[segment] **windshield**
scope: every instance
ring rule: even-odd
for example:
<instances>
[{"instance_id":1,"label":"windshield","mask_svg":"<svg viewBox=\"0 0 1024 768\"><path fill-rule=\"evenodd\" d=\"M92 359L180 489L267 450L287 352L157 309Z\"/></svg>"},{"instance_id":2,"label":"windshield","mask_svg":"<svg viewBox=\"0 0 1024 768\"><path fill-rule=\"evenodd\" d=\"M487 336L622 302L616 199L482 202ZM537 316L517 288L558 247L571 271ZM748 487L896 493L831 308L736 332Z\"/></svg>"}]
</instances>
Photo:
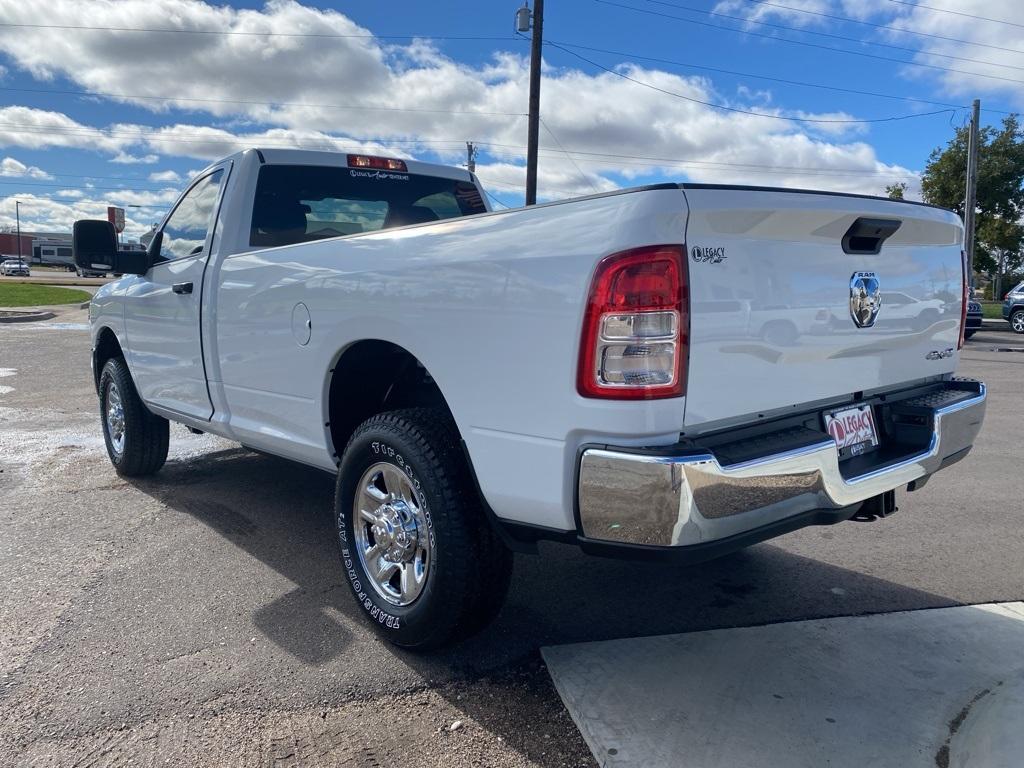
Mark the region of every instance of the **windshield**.
<instances>
[{"instance_id":1,"label":"windshield","mask_svg":"<svg viewBox=\"0 0 1024 768\"><path fill-rule=\"evenodd\" d=\"M254 203L250 235L250 245L269 247L366 232L481 213L486 210L477 187L471 182L417 174L326 166L265 165L260 169Z\"/></svg>"}]
</instances>

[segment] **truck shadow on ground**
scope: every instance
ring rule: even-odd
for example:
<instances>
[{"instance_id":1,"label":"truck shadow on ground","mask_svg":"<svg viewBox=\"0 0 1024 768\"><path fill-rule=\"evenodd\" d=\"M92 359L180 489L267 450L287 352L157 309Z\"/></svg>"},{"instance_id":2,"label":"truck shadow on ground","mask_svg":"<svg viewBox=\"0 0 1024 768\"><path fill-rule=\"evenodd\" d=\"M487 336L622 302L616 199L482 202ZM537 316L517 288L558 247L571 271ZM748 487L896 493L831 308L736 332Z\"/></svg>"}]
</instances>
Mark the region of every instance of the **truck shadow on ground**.
<instances>
[{"instance_id":1,"label":"truck shadow on ground","mask_svg":"<svg viewBox=\"0 0 1024 768\"><path fill-rule=\"evenodd\" d=\"M537 649L546 645L770 623L784 620L958 605L954 600L790 553L778 546L763 544L719 560L688 567L593 558L567 545L541 544L539 556L517 555L512 587L502 612L490 628L456 647L433 655L413 655L370 638L345 582L338 555L332 518L334 478L324 472L237 448L170 462L157 477L132 483L176 511L191 516L297 586L254 611L254 623L267 638L302 664L325 668L345 664L349 656L392 654L433 683L496 683L498 695L452 695L452 704L510 743L536 757L539 735L511 721L509 712L535 711L553 698ZM830 539L832 529L822 528L817 535Z\"/></svg>"}]
</instances>

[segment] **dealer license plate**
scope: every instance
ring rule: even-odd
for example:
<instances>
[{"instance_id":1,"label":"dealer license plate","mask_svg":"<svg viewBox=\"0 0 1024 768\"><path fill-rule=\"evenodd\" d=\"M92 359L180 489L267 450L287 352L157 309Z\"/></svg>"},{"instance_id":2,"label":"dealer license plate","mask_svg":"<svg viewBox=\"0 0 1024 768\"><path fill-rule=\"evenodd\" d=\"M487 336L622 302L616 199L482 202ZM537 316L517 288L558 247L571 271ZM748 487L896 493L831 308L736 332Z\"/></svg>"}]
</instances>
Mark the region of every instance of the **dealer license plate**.
<instances>
[{"instance_id":1,"label":"dealer license plate","mask_svg":"<svg viewBox=\"0 0 1024 768\"><path fill-rule=\"evenodd\" d=\"M860 455L877 447L879 443L872 407L868 405L824 414L825 428L836 444L841 460Z\"/></svg>"}]
</instances>

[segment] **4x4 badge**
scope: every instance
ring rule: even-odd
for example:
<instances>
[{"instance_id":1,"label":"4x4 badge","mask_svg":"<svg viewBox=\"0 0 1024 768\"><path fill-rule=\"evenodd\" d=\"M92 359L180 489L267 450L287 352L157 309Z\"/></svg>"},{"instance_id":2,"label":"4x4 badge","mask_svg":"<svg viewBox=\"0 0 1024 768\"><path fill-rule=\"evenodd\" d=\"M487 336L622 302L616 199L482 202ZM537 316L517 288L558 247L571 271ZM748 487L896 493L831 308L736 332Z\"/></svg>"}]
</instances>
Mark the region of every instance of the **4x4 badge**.
<instances>
[{"instance_id":1,"label":"4x4 badge","mask_svg":"<svg viewBox=\"0 0 1024 768\"><path fill-rule=\"evenodd\" d=\"M856 326L862 328L871 327L874 323L881 307L881 294L879 281L876 272L854 272L850 282L850 314Z\"/></svg>"}]
</instances>

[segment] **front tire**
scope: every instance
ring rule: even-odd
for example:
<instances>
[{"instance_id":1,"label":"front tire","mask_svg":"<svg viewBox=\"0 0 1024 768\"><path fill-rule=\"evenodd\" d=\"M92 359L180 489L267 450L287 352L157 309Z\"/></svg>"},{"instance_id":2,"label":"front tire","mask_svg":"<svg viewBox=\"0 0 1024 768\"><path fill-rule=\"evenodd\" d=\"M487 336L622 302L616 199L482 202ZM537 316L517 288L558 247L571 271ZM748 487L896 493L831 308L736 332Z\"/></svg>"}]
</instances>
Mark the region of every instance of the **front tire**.
<instances>
[{"instance_id":1,"label":"front tire","mask_svg":"<svg viewBox=\"0 0 1024 768\"><path fill-rule=\"evenodd\" d=\"M1024 334L1024 310L1016 310L1010 317L1010 325L1013 331L1017 333Z\"/></svg>"},{"instance_id":2,"label":"front tire","mask_svg":"<svg viewBox=\"0 0 1024 768\"><path fill-rule=\"evenodd\" d=\"M975 335L976 331L976 329L972 329L970 330L966 330L964 334L965 338L965 339L969 339Z\"/></svg>"},{"instance_id":3,"label":"front tire","mask_svg":"<svg viewBox=\"0 0 1024 768\"><path fill-rule=\"evenodd\" d=\"M349 585L362 613L385 639L407 649L424 650L449 644L477 632L495 616L507 594L513 558L491 529L473 485L456 429L449 416L439 409L418 408L388 412L372 417L358 427L345 450L339 472L335 504L335 515L343 565Z\"/></svg>"},{"instance_id":4,"label":"front tire","mask_svg":"<svg viewBox=\"0 0 1024 768\"><path fill-rule=\"evenodd\" d=\"M142 476L154 473L162 467L166 460L169 444L169 425L168 421L149 412L138 396L125 361L120 357L109 359L102 369L100 381L100 400L101 418L108 456L118 474L124 476Z\"/></svg>"}]
</instances>

